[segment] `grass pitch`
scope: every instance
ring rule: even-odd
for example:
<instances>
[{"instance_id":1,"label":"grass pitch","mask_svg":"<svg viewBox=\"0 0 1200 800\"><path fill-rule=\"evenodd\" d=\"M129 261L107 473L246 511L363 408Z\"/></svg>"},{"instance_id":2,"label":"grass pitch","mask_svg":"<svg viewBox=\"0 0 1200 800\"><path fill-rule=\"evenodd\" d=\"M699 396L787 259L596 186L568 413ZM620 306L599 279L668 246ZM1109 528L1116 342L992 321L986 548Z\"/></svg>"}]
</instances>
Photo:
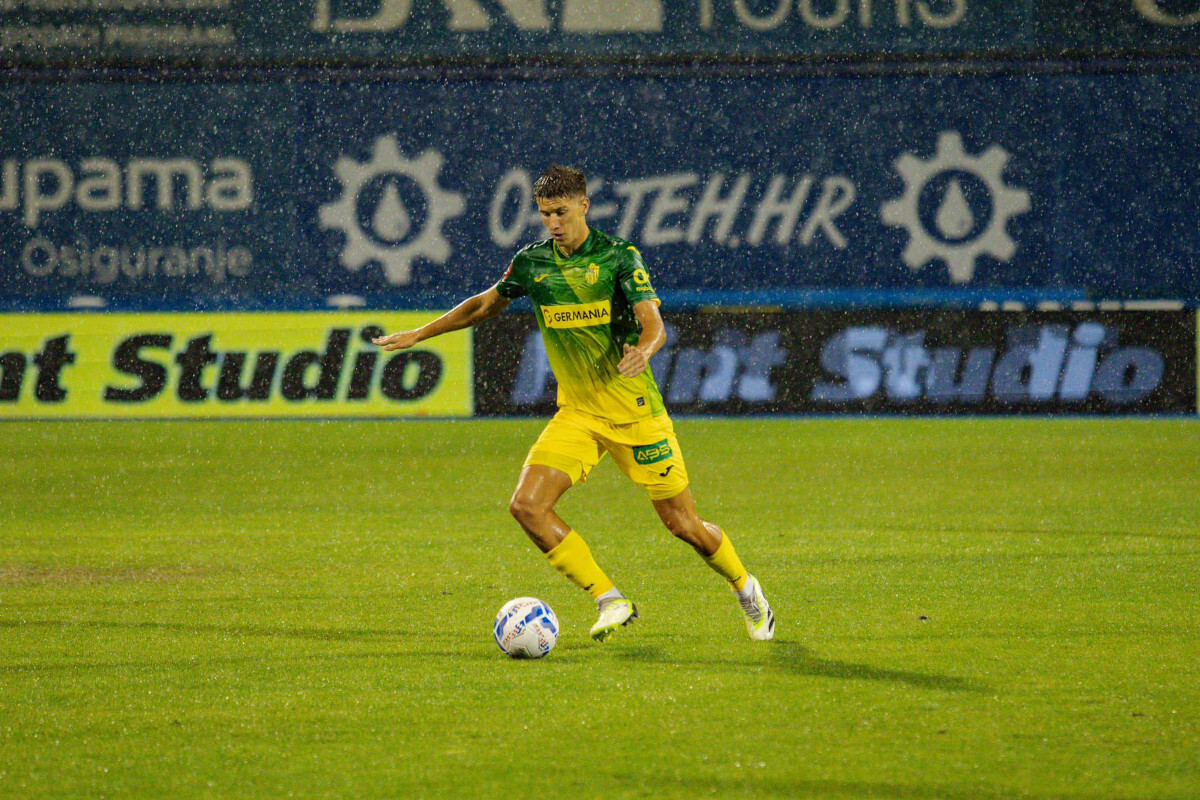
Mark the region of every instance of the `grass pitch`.
<instances>
[{"instance_id":1,"label":"grass pitch","mask_svg":"<svg viewBox=\"0 0 1200 800\"><path fill-rule=\"evenodd\" d=\"M540 421L385 423L7 423L0 431L0 797L29 797L790 797L997 800L1011 798L1194 798L1200 795L1200 423L1178 420L683 420L677 424L701 512L726 527L777 610L776 642L751 643L730 593L691 551L661 529L647 500L607 462L560 504L608 572L638 603L644 620L601 646L588 640L593 603L552 571L506 513L508 495ZM550 602L565 628L553 654L537 663L506 660L491 641L491 618L505 600L530 593Z\"/></svg>"}]
</instances>

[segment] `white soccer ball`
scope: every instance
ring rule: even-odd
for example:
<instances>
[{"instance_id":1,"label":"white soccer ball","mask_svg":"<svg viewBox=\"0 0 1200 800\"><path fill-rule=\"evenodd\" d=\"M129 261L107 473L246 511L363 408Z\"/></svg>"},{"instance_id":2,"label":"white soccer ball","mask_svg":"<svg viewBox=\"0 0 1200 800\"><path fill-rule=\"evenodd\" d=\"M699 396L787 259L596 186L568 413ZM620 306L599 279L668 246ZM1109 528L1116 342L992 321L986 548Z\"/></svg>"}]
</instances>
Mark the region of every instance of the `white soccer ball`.
<instances>
[{"instance_id":1,"label":"white soccer ball","mask_svg":"<svg viewBox=\"0 0 1200 800\"><path fill-rule=\"evenodd\" d=\"M551 608L541 600L530 597L520 597L507 602L497 614L494 626L495 639L501 651L513 658L541 658L550 652L557 640L559 626L557 618Z\"/></svg>"}]
</instances>

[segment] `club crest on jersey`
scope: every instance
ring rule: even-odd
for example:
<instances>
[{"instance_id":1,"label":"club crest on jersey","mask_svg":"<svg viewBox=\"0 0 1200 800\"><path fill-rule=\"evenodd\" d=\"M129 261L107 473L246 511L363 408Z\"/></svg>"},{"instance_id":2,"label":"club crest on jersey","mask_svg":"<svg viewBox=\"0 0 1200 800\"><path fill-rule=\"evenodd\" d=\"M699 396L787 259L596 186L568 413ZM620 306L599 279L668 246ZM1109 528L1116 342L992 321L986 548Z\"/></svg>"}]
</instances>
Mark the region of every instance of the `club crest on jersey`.
<instances>
[{"instance_id":1,"label":"club crest on jersey","mask_svg":"<svg viewBox=\"0 0 1200 800\"><path fill-rule=\"evenodd\" d=\"M611 300L603 300L594 303L567 305L547 306L542 307L543 320L547 328L562 329L605 325L611 323Z\"/></svg>"},{"instance_id":2,"label":"club crest on jersey","mask_svg":"<svg viewBox=\"0 0 1200 800\"><path fill-rule=\"evenodd\" d=\"M595 285L599 279L600 268L596 263L591 263L587 268L585 279L589 285Z\"/></svg>"}]
</instances>

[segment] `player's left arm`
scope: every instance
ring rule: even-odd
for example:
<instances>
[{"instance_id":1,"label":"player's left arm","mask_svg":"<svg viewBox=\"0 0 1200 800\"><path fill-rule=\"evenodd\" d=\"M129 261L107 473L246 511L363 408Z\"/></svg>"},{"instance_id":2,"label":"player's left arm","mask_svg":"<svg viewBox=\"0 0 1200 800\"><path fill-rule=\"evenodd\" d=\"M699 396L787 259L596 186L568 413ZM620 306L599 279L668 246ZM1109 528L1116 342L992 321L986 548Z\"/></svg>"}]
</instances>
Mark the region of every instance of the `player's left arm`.
<instances>
[{"instance_id":1,"label":"player's left arm","mask_svg":"<svg viewBox=\"0 0 1200 800\"><path fill-rule=\"evenodd\" d=\"M633 311L641 326L641 333L636 347L625 343L623 357L617 366L619 372L626 377L632 378L644 372L654 354L665 344L666 338L665 328L658 307L658 300L644 300L633 305Z\"/></svg>"}]
</instances>

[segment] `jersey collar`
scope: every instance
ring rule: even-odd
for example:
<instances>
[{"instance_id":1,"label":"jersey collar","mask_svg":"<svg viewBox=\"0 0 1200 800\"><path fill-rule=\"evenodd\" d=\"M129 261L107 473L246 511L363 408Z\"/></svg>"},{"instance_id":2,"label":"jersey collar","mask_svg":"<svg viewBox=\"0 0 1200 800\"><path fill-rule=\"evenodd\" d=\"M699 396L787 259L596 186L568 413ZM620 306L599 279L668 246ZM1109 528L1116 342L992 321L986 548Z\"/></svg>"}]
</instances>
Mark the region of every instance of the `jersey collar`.
<instances>
[{"instance_id":1,"label":"jersey collar","mask_svg":"<svg viewBox=\"0 0 1200 800\"><path fill-rule=\"evenodd\" d=\"M596 238L596 231L589 228L588 235L578 249L568 256L563 253L561 249L555 241L551 240L556 258L560 261L566 261L580 256L586 253L594 243Z\"/></svg>"}]
</instances>

